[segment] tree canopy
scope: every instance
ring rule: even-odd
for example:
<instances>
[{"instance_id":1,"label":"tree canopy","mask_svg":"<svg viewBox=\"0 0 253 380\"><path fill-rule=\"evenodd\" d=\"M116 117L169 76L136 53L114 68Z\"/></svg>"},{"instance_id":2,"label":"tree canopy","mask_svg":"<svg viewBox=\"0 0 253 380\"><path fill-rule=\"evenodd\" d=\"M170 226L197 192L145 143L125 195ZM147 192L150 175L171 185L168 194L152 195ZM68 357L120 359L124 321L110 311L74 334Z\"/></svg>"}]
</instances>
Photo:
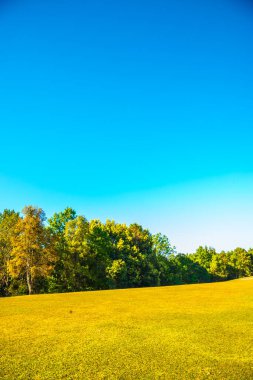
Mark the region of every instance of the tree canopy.
<instances>
[{"instance_id":1,"label":"tree canopy","mask_svg":"<svg viewBox=\"0 0 253 380\"><path fill-rule=\"evenodd\" d=\"M160 233L154 234L140 225L135 223L128 225L109 220L104 223L97 219L88 221L83 215L77 215L76 211L69 207L62 211L54 214L48 221L44 212L40 207L26 206L20 214L12 210L4 210L0 215L0 295L4 296L9 295L54 292L66 292L101 289L108 289L167 285L217 281L253 275L253 249L246 250L242 248L237 248L233 251L217 253L214 248L200 246L194 253L184 254L177 253L175 247L171 245L168 237Z\"/></svg>"}]
</instances>

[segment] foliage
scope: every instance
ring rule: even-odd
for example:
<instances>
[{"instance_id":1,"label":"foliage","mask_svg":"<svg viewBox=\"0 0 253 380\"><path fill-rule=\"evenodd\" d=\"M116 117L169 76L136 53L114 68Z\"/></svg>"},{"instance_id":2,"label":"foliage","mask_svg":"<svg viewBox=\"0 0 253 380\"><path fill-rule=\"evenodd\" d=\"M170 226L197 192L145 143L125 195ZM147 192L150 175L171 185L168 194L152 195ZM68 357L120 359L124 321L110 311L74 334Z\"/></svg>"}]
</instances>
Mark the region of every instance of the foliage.
<instances>
[{"instance_id":1,"label":"foliage","mask_svg":"<svg viewBox=\"0 0 253 380\"><path fill-rule=\"evenodd\" d=\"M156 255L162 255L168 257L168 256L176 253L176 248L171 246L170 242L167 236L160 233L159 233L152 235L153 248Z\"/></svg>"},{"instance_id":2,"label":"foliage","mask_svg":"<svg viewBox=\"0 0 253 380\"><path fill-rule=\"evenodd\" d=\"M97 219L88 221L84 216L77 215L76 211L69 207L62 211L53 215L46 225L46 218L43 210L29 205L23 211L23 216L12 210L5 210L0 215L0 296L33 293L70 292L74 291L139 287L207 282L225 280L253 275L253 249L247 250L238 247L234 251L217 253L214 248L200 246L193 254L178 254L166 236L160 233L154 234L135 223L128 225L109 220L104 223Z\"/></svg>"},{"instance_id":3,"label":"foliage","mask_svg":"<svg viewBox=\"0 0 253 380\"><path fill-rule=\"evenodd\" d=\"M37 291L42 287L43 289L43 279L49 274L53 267L54 255L54 246L50 231L44 228L45 215L42 209L29 206L23 209L24 218L20 218L16 224L14 233L11 239L12 247L11 256L7 266L11 275L15 278L25 277L29 294L33 293L36 289Z\"/></svg>"},{"instance_id":4,"label":"foliage","mask_svg":"<svg viewBox=\"0 0 253 380\"><path fill-rule=\"evenodd\" d=\"M9 271L9 263L12 251L12 238L14 235L15 228L17 223L19 219L19 214L13 210L9 210L5 209L0 215L0 295L8 295L11 284L11 279Z\"/></svg>"}]
</instances>

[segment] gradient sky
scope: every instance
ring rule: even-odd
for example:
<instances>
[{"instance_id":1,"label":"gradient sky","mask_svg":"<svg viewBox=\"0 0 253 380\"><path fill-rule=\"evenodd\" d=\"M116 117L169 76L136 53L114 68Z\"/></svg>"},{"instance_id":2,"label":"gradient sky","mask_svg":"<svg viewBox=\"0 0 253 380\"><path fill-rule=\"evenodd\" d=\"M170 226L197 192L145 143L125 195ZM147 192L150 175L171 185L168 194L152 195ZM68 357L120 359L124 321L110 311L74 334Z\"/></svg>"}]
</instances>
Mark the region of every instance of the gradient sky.
<instances>
[{"instance_id":1,"label":"gradient sky","mask_svg":"<svg viewBox=\"0 0 253 380\"><path fill-rule=\"evenodd\" d=\"M0 0L0 193L0 209L13 208L20 211L25 204L40 205L49 216L69 205L89 218L112 218L120 222L139 222L154 232L164 232L181 253L191 251L201 244L212 245L219 250L253 246L253 22L253 5L250 1L222 0L163 0L90 1L72 0L59 1L53 0Z\"/></svg>"}]
</instances>

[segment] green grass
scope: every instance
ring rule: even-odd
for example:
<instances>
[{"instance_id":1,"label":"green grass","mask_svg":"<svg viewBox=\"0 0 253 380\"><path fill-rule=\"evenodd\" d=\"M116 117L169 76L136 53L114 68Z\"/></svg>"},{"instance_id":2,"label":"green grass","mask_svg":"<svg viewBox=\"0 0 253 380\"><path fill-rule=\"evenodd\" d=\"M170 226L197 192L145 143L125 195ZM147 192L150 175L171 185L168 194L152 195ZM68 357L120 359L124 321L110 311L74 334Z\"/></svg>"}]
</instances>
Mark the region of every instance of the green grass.
<instances>
[{"instance_id":1,"label":"green grass","mask_svg":"<svg viewBox=\"0 0 253 380\"><path fill-rule=\"evenodd\" d=\"M253 379L253 280L236 280L229 282L206 284L123 290L27 296L0 299L0 379L35 379L50 379L173 379L186 380L195 379L236 379Z\"/></svg>"}]
</instances>

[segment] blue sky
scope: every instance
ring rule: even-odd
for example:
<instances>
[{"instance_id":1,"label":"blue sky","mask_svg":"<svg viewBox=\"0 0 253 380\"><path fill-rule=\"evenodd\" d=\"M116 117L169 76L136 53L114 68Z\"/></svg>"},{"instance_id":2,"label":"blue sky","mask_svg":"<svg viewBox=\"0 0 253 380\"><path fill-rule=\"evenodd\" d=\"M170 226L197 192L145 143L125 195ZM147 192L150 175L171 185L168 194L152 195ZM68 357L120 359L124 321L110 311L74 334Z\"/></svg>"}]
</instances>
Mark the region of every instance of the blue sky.
<instances>
[{"instance_id":1,"label":"blue sky","mask_svg":"<svg viewBox=\"0 0 253 380\"><path fill-rule=\"evenodd\" d=\"M40 205L49 215L69 205L90 218L113 218L120 222L139 222L154 232L160 231L168 235L179 251L192 251L200 244L208 244L220 249L230 249L238 245L246 247L253 246L253 159L252 152L253 130L253 51L252 47L253 25L253 8L248 1L225 0L139 1L100 1L11 0L0 2L0 122L1 138L0 161L0 210L7 207L19 210L26 204Z\"/></svg>"}]
</instances>

